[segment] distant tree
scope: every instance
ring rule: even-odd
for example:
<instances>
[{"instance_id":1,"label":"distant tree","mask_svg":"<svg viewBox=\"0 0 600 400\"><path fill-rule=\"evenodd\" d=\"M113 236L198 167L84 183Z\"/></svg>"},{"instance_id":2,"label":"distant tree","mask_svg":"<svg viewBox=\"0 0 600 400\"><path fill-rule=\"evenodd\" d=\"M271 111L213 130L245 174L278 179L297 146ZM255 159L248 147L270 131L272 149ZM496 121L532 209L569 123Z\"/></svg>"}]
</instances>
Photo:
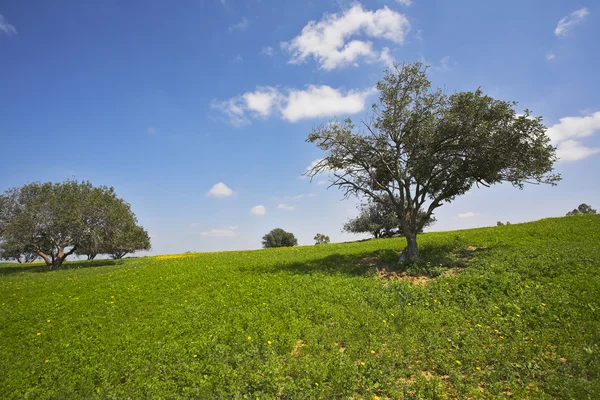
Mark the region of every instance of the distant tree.
<instances>
[{"instance_id":1,"label":"distant tree","mask_svg":"<svg viewBox=\"0 0 600 400\"><path fill-rule=\"evenodd\" d=\"M497 226L502 226L505 224L503 222L499 221L497 222Z\"/></svg>"},{"instance_id":2,"label":"distant tree","mask_svg":"<svg viewBox=\"0 0 600 400\"><path fill-rule=\"evenodd\" d=\"M34 261L39 257L31 248L20 246L14 243L0 243L0 259L5 259L3 260L9 261L13 260L19 263L29 263Z\"/></svg>"},{"instance_id":3,"label":"distant tree","mask_svg":"<svg viewBox=\"0 0 600 400\"><path fill-rule=\"evenodd\" d=\"M129 253L133 253L140 250L151 250L150 238L148 232L143 227L133 224L129 224L117 232L112 240L113 244L108 247L106 252L114 259L120 259Z\"/></svg>"},{"instance_id":4,"label":"distant tree","mask_svg":"<svg viewBox=\"0 0 600 400\"><path fill-rule=\"evenodd\" d=\"M330 239L329 236L319 233L317 233L314 238L314 239L316 242L315 244L317 245L322 244L326 244L330 243Z\"/></svg>"},{"instance_id":5,"label":"distant tree","mask_svg":"<svg viewBox=\"0 0 600 400\"><path fill-rule=\"evenodd\" d=\"M349 220L344 226L343 230L350 233L367 233L372 234L375 238L390 237L398 235L403 236L403 233L400 228L400 224L392 203L387 200L384 204L371 201L367 201L367 203L361 205L359 215L355 218ZM420 228L418 233L422 233L423 229L430 226L437 221L432 215L425 221L421 219L426 218L426 214L422 211L419 217L419 224Z\"/></svg>"},{"instance_id":6,"label":"distant tree","mask_svg":"<svg viewBox=\"0 0 600 400\"><path fill-rule=\"evenodd\" d=\"M582 203L575 209L567 213L566 215L569 216L584 214L596 214L597 212L596 210L591 208L592 207L584 203Z\"/></svg>"},{"instance_id":7,"label":"distant tree","mask_svg":"<svg viewBox=\"0 0 600 400\"><path fill-rule=\"evenodd\" d=\"M556 149L551 143L540 117L533 117L527 109L520 116L514 108L516 103L497 100L483 94L480 88L473 92L460 92L448 96L441 90L432 91L430 82L421 63L390 67L378 85L379 100L373 107L373 114L357 129L349 118L342 122L336 121L314 128L306 140L326 152L324 157L304 174L313 177L324 172L330 175L331 185L340 188L346 197L355 196L366 197L378 203L392 202L401 229L407 240L407 246L402 253L401 260L414 260L418 258L417 234L422 228L421 223L427 220L437 208L468 192L475 185L490 186L497 183L508 182L521 189L525 183L557 184L561 176L552 173L556 158Z\"/></svg>"},{"instance_id":8,"label":"distant tree","mask_svg":"<svg viewBox=\"0 0 600 400\"><path fill-rule=\"evenodd\" d=\"M276 228L271 231L262 237L262 244L264 248L285 247L291 247L298 245L297 240L293 234L294 233L287 232L282 229Z\"/></svg>"},{"instance_id":9,"label":"distant tree","mask_svg":"<svg viewBox=\"0 0 600 400\"><path fill-rule=\"evenodd\" d=\"M113 189L104 186L95 187L89 182L67 181L59 183L33 183L9 190L0 196L0 240L10 248L18 248L32 252L43 259L48 267L54 269L59 268L68 256L76 252L79 247L89 246L93 243L108 243L115 233L114 223L117 215L123 215L124 210L134 217L127 203L117 197ZM114 210L120 210L116 215Z\"/></svg>"}]
</instances>

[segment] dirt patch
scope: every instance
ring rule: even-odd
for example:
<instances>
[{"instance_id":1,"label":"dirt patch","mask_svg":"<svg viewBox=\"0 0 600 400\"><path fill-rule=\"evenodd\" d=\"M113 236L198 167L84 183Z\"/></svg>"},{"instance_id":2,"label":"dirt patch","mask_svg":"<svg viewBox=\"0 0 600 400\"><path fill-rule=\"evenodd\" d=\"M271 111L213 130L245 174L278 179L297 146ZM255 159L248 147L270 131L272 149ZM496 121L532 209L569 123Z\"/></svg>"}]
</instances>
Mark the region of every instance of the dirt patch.
<instances>
[{"instance_id":1,"label":"dirt patch","mask_svg":"<svg viewBox=\"0 0 600 400\"><path fill-rule=\"evenodd\" d=\"M303 340L299 339L296 344L294 348L291 353L292 356L297 357L300 355L300 350L304 345L304 344Z\"/></svg>"}]
</instances>

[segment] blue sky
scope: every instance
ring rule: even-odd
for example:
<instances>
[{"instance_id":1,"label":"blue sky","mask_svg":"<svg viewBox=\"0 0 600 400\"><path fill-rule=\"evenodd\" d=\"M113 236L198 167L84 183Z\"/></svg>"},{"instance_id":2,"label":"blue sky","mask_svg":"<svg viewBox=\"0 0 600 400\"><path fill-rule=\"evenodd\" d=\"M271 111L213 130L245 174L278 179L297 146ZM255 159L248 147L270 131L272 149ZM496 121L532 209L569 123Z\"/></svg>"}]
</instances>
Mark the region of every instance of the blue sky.
<instances>
[{"instance_id":1,"label":"blue sky","mask_svg":"<svg viewBox=\"0 0 600 400\"><path fill-rule=\"evenodd\" d=\"M342 224L356 213L356 201L343 201L340 191L299 177L322 153L304 141L313 126L336 118L365 117L377 94L372 90L390 61L421 61L428 63L431 82L451 92L481 88L490 96L513 101L543 117L562 160L555 166L564 178L557 187L528 186L522 192L507 185L475 190L438 210L435 231L494 225L497 220L519 222L564 214L583 202L600 207L600 184L595 176L600 170L600 45L600 7L596 1L447 1L403 0L343 1L227 0L135 1L0 1L0 135L3 143L0 191L34 181L59 181L70 178L111 186L127 201L152 236L153 254L199 251L259 248L262 235L277 226L295 233L301 244L311 244L316 232L326 233L335 241L355 240L356 236L341 233Z\"/></svg>"}]
</instances>

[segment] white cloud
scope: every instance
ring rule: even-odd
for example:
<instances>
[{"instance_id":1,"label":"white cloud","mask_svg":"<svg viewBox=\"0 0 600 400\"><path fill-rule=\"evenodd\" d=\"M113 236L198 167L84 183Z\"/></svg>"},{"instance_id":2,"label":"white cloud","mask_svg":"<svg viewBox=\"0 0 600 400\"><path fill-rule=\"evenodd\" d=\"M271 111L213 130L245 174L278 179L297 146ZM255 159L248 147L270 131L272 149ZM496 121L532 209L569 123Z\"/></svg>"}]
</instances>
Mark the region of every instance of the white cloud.
<instances>
[{"instance_id":1,"label":"white cloud","mask_svg":"<svg viewBox=\"0 0 600 400\"><path fill-rule=\"evenodd\" d=\"M462 219L467 218L471 218L480 215L479 213L469 212L465 212L467 213L459 213L457 216L457 218Z\"/></svg>"},{"instance_id":2,"label":"white cloud","mask_svg":"<svg viewBox=\"0 0 600 400\"><path fill-rule=\"evenodd\" d=\"M242 31L248 28L249 23L247 18L246 17L242 17L241 21L239 23L235 24L229 26L228 31L230 33L231 33L236 30L238 30Z\"/></svg>"},{"instance_id":3,"label":"white cloud","mask_svg":"<svg viewBox=\"0 0 600 400\"><path fill-rule=\"evenodd\" d=\"M326 184L326 181L325 180L321 180L317 182L317 185L322 185Z\"/></svg>"},{"instance_id":4,"label":"white cloud","mask_svg":"<svg viewBox=\"0 0 600 400\"><path fill-rule=\"evenodd\" d=\"M252 119L267 118L274 114L292 123L304 119L350 114L354 114L364 110L368 96L375 92L373 88L362 91L351 90L346 92L325 85L317 86L312 85L303 90L293 89L280 89L273 87L258 87L254 92L248 92L236 97L222 101L214 99L211 103L211 108L222 113L229 120L231 124L238 127L250 124Z\"/></svg>"},{"instance_id":5,"label":"white cloud","mask_svg":"<svg viewBox=\"0 0 600 400\"><path fill-rule=\"evenodd\" d=\"M410 28L410 23L405 16L386 7L375 11L364 10L360 4L355 4L341 14L326 14L319 22L311 21L303 28L301 34L294 38L289 42L282 42L282 48L287 49L291 54L290 63L297 64L304 62L308 57L314 57L321 68L328 70L356 63L359 58L376 59L378 52L373 49L373 43L369 41L357 40L348 40L353 36L362 34L372 38L386 39L395 43L402 44Z\"/></svg>"},{"instance_id":6,"label":"white cloud","mask_svg":"<svg viewBox=\"0 0 600 400\"><path fill-rule=\"evenodd\" d=\"M232 226L230 227L218 229L213 229L209 231L204 232L200 232L200 235L204 236L215 237L232 237L236 235L238 230L238 226Z\"/></svg>"},{"instance_id":7,"label":"white cloud","mask_svg":"<svg viewBox=\"0 0 600 400\"><path fill-rule=\"evenodd\" d=\"M0 14L0 31L4 32L5 34L10 35L17 34L16 28L12 25Z\"/></svg>"},{"instance_id":8,"label":"white cloud","mask_svg":"<svg viewBox=\"0 0 600 400\"><path fill-rule=\"evenodd\" d=\"M396 0L398 3L404 6L408 6L412 5L412 0Z\"/></svg>"},{"instance_id":9,"label":"white cloud","mask_svg":"<svg viewBox=\"0 0 600 400\"><path fill-rule=\"evenodd\" d=\"M428 66L434 71L446 71L450 70L451 67L450 62L450 56L445 56L441 58L440 63L441 64L436 65L428 61L422 56L420 58L420 62ZM453 63L454 66L457 63Z\"/></svg>"},{"instance_id":10,"label":"white cloud","mask_svg":"<svg viewBox=\"0 0 600 400\"><path fill-rule=\"evenodd\" d=\"M393 66L395 62L395 58L390 54L390 51L388 47L384 47L379 57L379 61L383 63L385 65L389 67Z\"/></svg>"},{"instance_id":11,"label":"white cloud","mask_svg":"<svg viewBox=\"0 0 600 400\"><path fill-rule=\"evenodd\" d=\"M280 204L276 207L279 209L282 209L292 211L296 209L296 207L292 205L284 204Z\"/></svg>"},{"instance_id":12,"label":"white cloud","mask_svg":"<svg viewBox=\"0 0 600 400\"><path fill-rule=\"evenodd\" d=\"M556 57L556 55L554 53L550 52L548 53L547 53L545 57L547 59L545 60L551 61L555 59Z\"/></svg>"},{"instance_id":13,"label":"white cloud","mask_svg":"<svg viewBox=\"0 0 600 400\"><path fill-rule=\"evenodd\" d=\"M579 24L583 22L586 16L589 15L589 11L585 8L577 10L559 20L554 32L556 36L566 36L570 29L574 26Z\"/></svg>"},{"instance_id":14,"label":"white cloud","mask_svg":"<svg viewBox=\"0 0 600 400\"><path fill-rule=\"evenodd\" d=\"M553 145L557 146L557 156L562 161L574 161L582 159L600 152L600 148L590 148L585 146L579 139L590 137L600 130L600 111L581 117L565 117L560 119L558 123L548 128L546 133L549 137Z\"/></svg>"},{"instance_id":15,"label":"white cloud","mask_svg":"<svg viewBox=\"0 0 600 400\"><path fill-rule=\"evenodd\" d=\"M315 197L318 195L314 193L305 193L307 194L302 194L294 196L295 199L300 199L305 197L310 198Z\"/></svg>"},{"instance_id":16,"label":"white cloud","mask_svg":"<svg viewBox=\"0 0 600 400\"><path fill-rule=\"evenodd\" d=\"M265 215L266 211L266 208L262 205L258 205L251 208L250 213L254 215L258 215L260 216Z\"/></svg>"},{"instance_id":17,"label":"white cloud","mask_svg":"<svg viewBox=\"0 0 600 400\"><path fill-rule=\"evenodd\" d=\"M274 51L273 47L269 46L265 46L267 47L263 47L262 51L261 49L261 54L263 54L269 56L273 56L274 52Z\"/></svg>"},{"instance_id":18,"label":"white cloud","mask_svg":"<svg viewBox=\"0 0 600 400\"><path fill-rule=\"evenodd\" d=\"M207 196L218 197L228 197L233 195L234 193L227 185L221 182L220 182L216 184L207 192Z\"/></svg>"},{"instance_id":19,"label":"white cloud","mask_svg":"<svg viewBox=\"0 0 600 400\"><path fill-rule=\"evenodd\" d=\"M587 157L596 154L600 153L600 147L590 148L583 145L580 141L571 140L567 140L560 143L557 148L557 154L558 158L562 161L576 161Z\"/></svg>"},{"instance_id":20,"label":"white cloud","mask_svg":"<svg viewBox=\"0 0 600 400\"><path fill-rule=\"evenodd\" d=\"M317 86L310 85L307 90L291 90L288 96L287 106L282 109L282 114L285 119L291 122L295 122L302 119L339 115L340 114L354 114L362 111L365 107L365 99L374 91L371 89L364 91L350 91L344 94L340 91L325 85Z\"/></svg>"}]
</instances>

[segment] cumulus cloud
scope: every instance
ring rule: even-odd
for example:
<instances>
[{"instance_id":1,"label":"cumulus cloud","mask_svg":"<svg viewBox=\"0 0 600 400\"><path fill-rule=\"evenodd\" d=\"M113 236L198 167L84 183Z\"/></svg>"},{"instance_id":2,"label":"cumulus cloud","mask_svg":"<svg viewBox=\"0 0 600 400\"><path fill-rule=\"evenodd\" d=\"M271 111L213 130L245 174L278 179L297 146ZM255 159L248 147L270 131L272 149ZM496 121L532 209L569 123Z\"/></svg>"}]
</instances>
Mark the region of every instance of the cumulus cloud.
<instances>
[{"instance_id":1,"label":"cumulus cloud","mask_svg":"<svg viewBox=\"0 0 600 400\"><path fill-rule=\"evenodd\" d=\"M554 32L557 37L566 36L571 29L575 26L581 24L585 19L589 12L586 8L582 8L573 12L559 20Z\"/></svg>"},{"instance_id":2,"label":"cumulus cloud","mask_svg":"<svg viewBox=\"0 0 600 400\"><path fill-rule=\"evenodd\" d=\"M216 197L228 197L233 195L234 193L227 185L222 182L220 182L216 184L207 192L207 196Z\"/></svg>"},{"instance_id":3,"label":"cumulus cloud","mask_svg":"<svg viewBox=\"0 0 600 400\"><path fill-rule=\"evenodd\" d=\"M296 207L292 205L284 204L280 204L276 207L279 209L282 209L290 211L292 211L296 209Z\"/></svg>"},{"instance_id":4,"label":"cumulus cloud","mask_svg":"<svg viewBox=\"0 0 600 400\"><path fill-rule=\"evenodd\" d=\"M404 6L408 6L412 5L412 0L396 0L398 3Z\"/></svg>"},{"instance_id":5,"label":"cumulus cloud","mask_svg":"<svg viewBox=\"0 0 600 400\"><path fill-rule=\"evenodd\" d=\"M464 213L459 213L457 216L457 218L462 219L467 218L471 218L480 215L479 213L471 212L468 212Z\"/></svg>"},{"instance_id":6,"label":"cumulus cloud","mask_svg":"<svg viewBox=\"0 0 600 400\"><path fill-rule=\"evenodd\" d=\"M371 38L384 39L402 45L410 28L410 24L407 18L402 14L392 10L387 7L374 11L364 10L360 4L355 4L341 14L325 14L319 22L311 21L303 28L301 33L290 41L281 43L282 48L288 50L291 55L289 63L296 64L305 62L307 58L314 58L322 69L329 70L344 66L355 64L360 59L375 60L379 58L379 51L375 50L371 41L360 40L351 38L361 35Z\"/></svg>"},{"instance_id":7,"label":"cumulus cloud","mask_svg":"<svg viewBox=\"0 0 600 400\"><path fill-rule=\"evenodd\" d=\"M231 124L238 127L250 124L255 119L264 119L275 115L285 120L293 123L303 119L307 119L357 113L364 110L368 96L375 92L373 88L362 91L351 90L345 91L325 85L310 85L305 89L281 89L274 87L259 87L255 90L227 100L213 100L211 104L212 109L221 113L228 119Z\"/></svg>"},{"instance_id":8,"label":"cumulus cloud","mask_svg":"<svg viewBox=\"0 0 600 400\"><path fill-rule=\"evenodd\" d=\"M250 211L251 214L260 216L265 215L266 211L266 208L262 205L258 205L253 207L252 207Z\"/></svg>"},{"instance_id":9,"label":"cumulus cloud","mask_svg":"<svg viewBox=\"0 0 600 400\"><path fill-rule=\"evenodd\" d=\"M238 226L233 226L224 228L216 229L212 229L209 231L204 232L200 232L200 235L204 236L215 237L231 237L236 235L238 230Z\"/></svg>"},{"instance_id":10,"label":"cumulus cloud","mask_svg":"<svg viewBox=\"0 0 600 400\"><path fill-rule=\"evenodd\" d=\"M248 28L249 23L247 18L246 17L242 17L241 21L235 24L229 26L228 31L229 33L233 33L231 32L238 30L242 31Z\"/></svg>"},{"instance_id":11,"label":"cumulus cloud","mask_svg":"<svg viewBox=\"0 0 600 400\"><path fill-rule=\"evenodd\" d=\"M0 31L5 33L5 34L11 36L9 35L17 34L16 28L12 25L0 14Z\"/></svg>"},{"instance_id":12,"label":"cumulus cloud","mask_svg":"<svg viewBox=\"0 0 600 400\"><path fill-rule=\"evenodd\" d=\"M600 152L600 148L596 147L594 148L586 147L580 139L589 137L600 131L600 111L584 116L561 118L558 123L548 128L547 133L553 145L557 146L557 155L561 161L576 161L590 156Z\"/></svg>"},{"instance_id":13,"label":"cumulus cloud","mask_svg":"<svg viewBox=\"0 0 600 400\"><path fill-rule=\"evenodd\" d=\"M554 53L550 52L551 53L547 53L545 57L546 57L546 60L551 61L555 59L556 57L556 55Z\"/></svg>"}]
</instances>

